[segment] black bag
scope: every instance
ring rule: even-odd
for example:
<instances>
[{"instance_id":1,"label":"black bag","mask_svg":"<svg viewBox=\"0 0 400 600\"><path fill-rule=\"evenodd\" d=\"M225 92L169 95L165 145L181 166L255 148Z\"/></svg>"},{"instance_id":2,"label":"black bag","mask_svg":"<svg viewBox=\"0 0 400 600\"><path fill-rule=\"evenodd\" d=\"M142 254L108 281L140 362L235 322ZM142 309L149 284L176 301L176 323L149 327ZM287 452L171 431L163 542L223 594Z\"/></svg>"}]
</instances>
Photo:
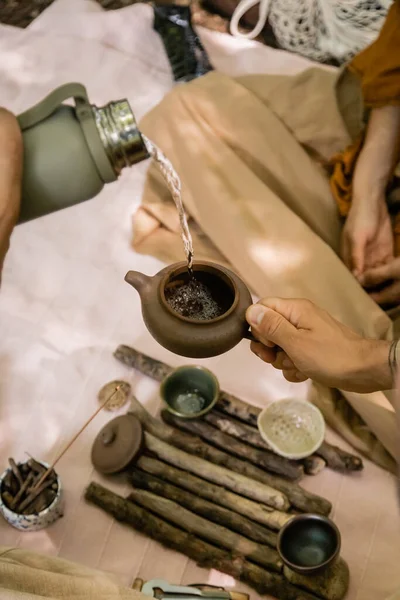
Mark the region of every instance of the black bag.
<instances>
[{"instance_id":1,"label":"black bag","mask_svg":"<svg viewBox=\"0 0 400 600\"><path fill-rule=\"evenodd\" d=\"M203 75L214 69L209 61L207 54L192 26L191 19L191 12L189 6L168 5L153 5L154 15L154 21L153 28L158 32L162 39L173 73L175 82L186 82Z\"/></svg>"}]
</instances>

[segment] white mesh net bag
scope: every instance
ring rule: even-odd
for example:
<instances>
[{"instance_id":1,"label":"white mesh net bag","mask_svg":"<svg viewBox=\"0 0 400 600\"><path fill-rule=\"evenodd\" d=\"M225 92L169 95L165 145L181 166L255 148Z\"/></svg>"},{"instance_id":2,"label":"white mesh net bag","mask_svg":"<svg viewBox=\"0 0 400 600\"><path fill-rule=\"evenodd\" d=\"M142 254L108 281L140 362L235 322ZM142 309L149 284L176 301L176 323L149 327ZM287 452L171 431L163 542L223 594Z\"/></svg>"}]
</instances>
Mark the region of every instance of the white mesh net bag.
<instances>
[{"instance_id":1,"label":"white mesh net bag","mask_svg":"<svg viewBox=\"0 0 400 600\"><path fill-rule=\"evenodd\" d=\"M374 41L377 37L393 0L241 0L236 8L231 20L230 29L233 36L252 39L260 34L268 20L279 44L284 49L292 51L317 61L324 62L334 59L341 63L345 62ZM259 19L253 31L244 33L239 30L239 22L247 11L259 3Z\"/></svg>"}]
</instances>

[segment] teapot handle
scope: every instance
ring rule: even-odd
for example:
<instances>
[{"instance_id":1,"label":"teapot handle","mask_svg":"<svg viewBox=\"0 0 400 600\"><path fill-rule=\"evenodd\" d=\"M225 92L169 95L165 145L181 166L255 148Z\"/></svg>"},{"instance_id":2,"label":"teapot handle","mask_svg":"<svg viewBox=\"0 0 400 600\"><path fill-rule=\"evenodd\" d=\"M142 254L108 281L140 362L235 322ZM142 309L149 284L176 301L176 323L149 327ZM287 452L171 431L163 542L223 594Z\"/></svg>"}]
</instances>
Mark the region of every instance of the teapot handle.
<instances>
[{"instance_id":1,"label":"teapot handle","mask_svg":"<svg viewBox=\"0 0 400 600\"><path fill-rule=\"evenodd\" d=\"M76 106L89 104L86 88L81 83L67 83L54 90L38 103L17 117L21 130L27 129L48 118L60 105L64 100L73 97L75 101Z\"/></svg>"},{"instance_id":2,"label":"teapot handle","mask_svg":"<svg viewBox=\"0 0 400 600\"><path fill-rule=\"evenodd\" d=\"M251 341L258 342L260 341L256 339L251 332L251 330L249 330L244 334L244 338L245 338Z\"/></svg>"},{"instance_id":3,"label":"teapot handle","mask_svg":"<svg viewBox=\"0 0 400 600\"><path fill-rule=\"evenodd\" d=\"M249 330L244 334L244 338L249 340L252 341L259 343L259 340L255 338L251 332L251 330ZM283 351L282 348L278 346L274 346L274 349L276 352Z\"/></svg>"}]
</instances>

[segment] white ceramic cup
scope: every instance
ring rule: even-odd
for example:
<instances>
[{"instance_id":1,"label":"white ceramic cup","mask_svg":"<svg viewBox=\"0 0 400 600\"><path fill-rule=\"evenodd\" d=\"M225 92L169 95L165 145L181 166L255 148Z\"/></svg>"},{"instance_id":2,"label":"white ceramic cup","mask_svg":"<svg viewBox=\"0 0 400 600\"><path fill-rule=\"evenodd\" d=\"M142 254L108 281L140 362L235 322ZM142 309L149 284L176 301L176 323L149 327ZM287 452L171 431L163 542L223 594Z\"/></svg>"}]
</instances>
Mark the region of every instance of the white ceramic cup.
<instances>
[{"instance_id":1,"label":"white ceramic cup","mask_svg":"<svg viewBox=\"0 0 400 600\"><path fill-rule=\"evenodd\" d=\"M261 436L271 449L281 456L291 459L300 460L314 453L323 442L325 434L325 421L319 409L312 404L306 401L289 398L273 402L258 415L258 428Z\"/></svg>"}]
</instances>

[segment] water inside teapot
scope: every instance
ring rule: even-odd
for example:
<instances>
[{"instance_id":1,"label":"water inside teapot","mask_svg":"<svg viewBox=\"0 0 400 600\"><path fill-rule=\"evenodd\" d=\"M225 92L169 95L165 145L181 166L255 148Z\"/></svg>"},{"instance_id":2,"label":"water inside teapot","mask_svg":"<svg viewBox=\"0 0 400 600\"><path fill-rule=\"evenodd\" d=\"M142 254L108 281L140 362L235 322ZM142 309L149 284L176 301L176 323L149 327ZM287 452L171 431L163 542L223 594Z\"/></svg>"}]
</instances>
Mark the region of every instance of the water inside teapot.
<instances>
[{"instance_id":1,"label":"water inside teapot","mask_svg":"<svg viewBox=\"0 0 400 600\"><path fill-rule=\"evenodd\" d=\"M171 279L165 287L165 298L170 307L181 316L196 320L210 320L219 317L229 310L233 303L234 299L234 292L228 284L211 272L196 271L192 277L189 273L182 273Z\"/></svg>"}]
</instances>

